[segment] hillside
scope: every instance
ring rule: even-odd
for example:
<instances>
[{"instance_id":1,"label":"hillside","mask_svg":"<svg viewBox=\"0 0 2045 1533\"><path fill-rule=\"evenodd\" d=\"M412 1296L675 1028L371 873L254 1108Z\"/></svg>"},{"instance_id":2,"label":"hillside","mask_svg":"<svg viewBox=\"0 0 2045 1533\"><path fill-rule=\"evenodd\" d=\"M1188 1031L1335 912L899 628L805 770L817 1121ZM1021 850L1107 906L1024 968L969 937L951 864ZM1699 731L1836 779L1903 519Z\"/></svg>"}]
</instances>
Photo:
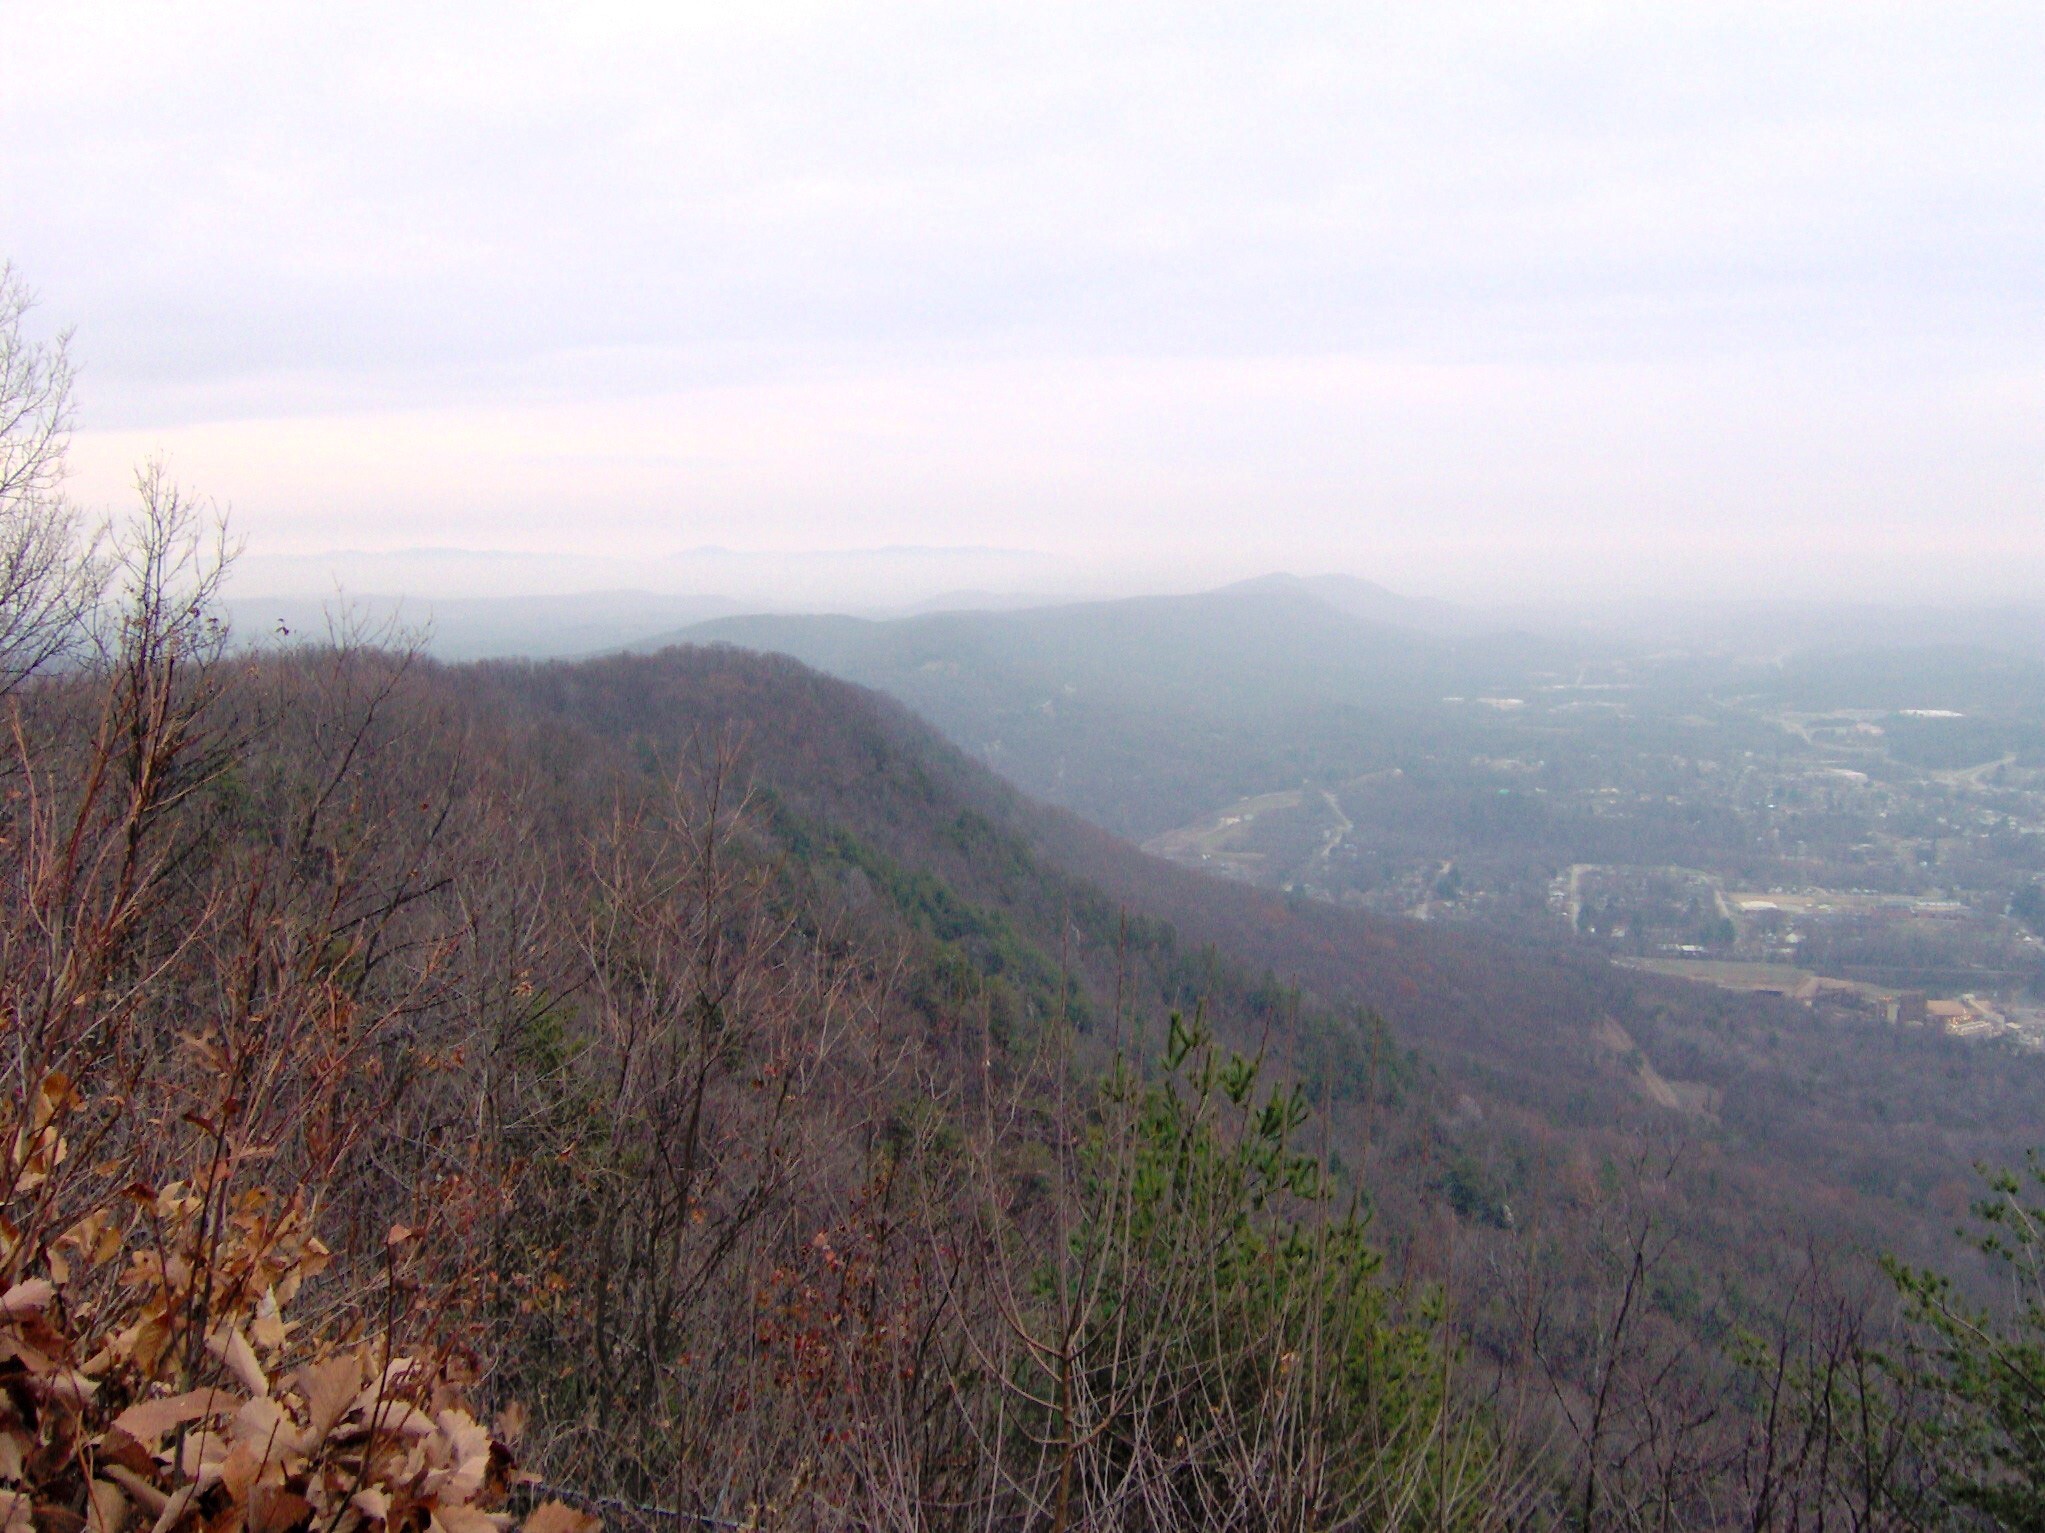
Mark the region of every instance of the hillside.
<instances>
[{"instance_id":1,"label":"hillside","mask_svg":"<svg viewBox=\"0 0 2045 1533\"><path fill-rule=\"evenodd\" d=\"M1593 955L1523 949L1475 934L1380 918L1202 876L1157 860L1070 814L1029 800L893 702L776 657L723 649L684 649L563 666L486 666L479 674L527 707L661 759L715 741L739 742L743 770L808 822L845 828L897 865L936 879L966 903L996 912L1044 956L1071 942L1070 966L1089 975L1094 1006L1108 1010L1119 949L1136 952L1151 996L1170 994L1209 947L1253 981L1268 974L1330 1008L1373 1007L1444 1076L1442 1090L1496 1106L1517 1129L1487 1125L1469 1134L1506 1172L1499 1196L1536 1199L1536 1139L1566 1156L1569 1136L1658 1123L1698 1140L1756 1203L1733 1220L1807 1218L1928 1248L1942 1240L1972 1162L2008 1160L2045 1132L2045 1062L1876 1027L1829 1023L1790 1003L1730 996L1616 967ZM1691 1083L1709 1112L1671 1113L1642 1082L1643 1066L1655 1079ZM1325 1043L1328 1068L1364 1066L1353 1045ZM1321 1082L1339 1099L1359 1086L1338 1076ZM1122 912L1147 936L1125 941ZM1434 1152L1454 1154L1452 1134Z\"/></svg>"},{"instance_id":2,"label":"hillside","mask_svg":"<svg viewBox=\"0 0 2045 1533\"><path fill-rule=\"evenodd\" d=\"M203 600L165 598L182 521L154 523L114 659L33 677L13 698L18 754L1 812L0 995L12 1096L1 1129L8 1507L25 1526L112 1526L138 1511L172 1524L495 1529L587 1533L609 1519L800 1526L1033 1526L1055 1504L1076 1528L1388 1524L1424 1489L1436 1525L1498 1527L1523 1502L1521 1449L1443 1374L1451 1339L1418 1290L1386 1277L1351 1201L1361 1184L1302 1143L1312 1107L1278 1066L1217 1043L1285 1029L1375 1043L1383 1071L1344 1087L1362 1100L1424 1102L1412 1062L1368 1023L1274 991L1219 955L1185 969L1156 923L1122 917L969 807L982 780L852 689L792 666L700 652L594 666L443 668L399 652L325 647L231 656ZM1067 937L1072 921L1118 928L1115 973ZM1122 1023L1147 1039L1119 1065L1111 1041Z\"/></svg>"},{"instance_id":3,"label":"hillside","mask_svg":"<svg viewBox=\"0 0 2045 1533\"><path fill-rule=\"evenodd\" d=\"M922 1522L1025 1527L1062 1501L1086 1527L1298 1526L1498 1527L1549 1521L1588 1475L1624 1506L1764 1500L1792 1481L1824 1499L1853 1494L1801 1459L1752 1479L1779 1427L1756 1403L1750 1333L1833 1347L1888 1333L1863 1252L1944 1259L1972 1157L2008 1161L2036 1131L2039 1062L1720 997L1571 953L1538 953L1190 874L1020 793L894 702L781 657L708 646L582 662L443 666L398 653L316 647L231 657L200 607L145 602L122 667L42 678L24 692L1 942L17 1102L10 1301L50 1308L63 1283L98 1284L60 1317L80 1324L78 1357L109 1381L89 1417L94 1443L219 1398L310 1422L337 1346L353 1392L377 1355L439 1358L392 1385L479 1465L520 1456L568 1504L719 1519L771 1500L789 1526ZM231 1483L146 1455L121 1493L238 1506ZM153 1350L151 1271L168 1239L190 1344ZM379 1458L399 1496L513 1495L505 1477L437 1492ZM35 1485L74 1509L91 1489L55 1456ZM291 1483L321 1493L317 1450L294 1451ZM1577 1431L1581 1400L1618 1400L1595 1436Z\"/></svg>"}]
</instances>

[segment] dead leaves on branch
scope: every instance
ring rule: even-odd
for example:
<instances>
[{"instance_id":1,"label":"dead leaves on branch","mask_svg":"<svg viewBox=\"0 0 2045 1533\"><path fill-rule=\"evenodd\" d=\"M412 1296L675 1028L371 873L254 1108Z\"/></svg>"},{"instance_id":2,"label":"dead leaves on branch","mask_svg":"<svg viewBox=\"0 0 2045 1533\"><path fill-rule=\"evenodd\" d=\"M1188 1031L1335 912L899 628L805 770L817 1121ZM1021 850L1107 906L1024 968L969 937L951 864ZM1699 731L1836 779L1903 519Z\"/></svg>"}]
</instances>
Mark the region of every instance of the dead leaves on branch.
<instances>
[{"instance_id":1,"label":"dead leaves on branch","mask_svg":"<svg viewBox=\"0 0 2045 1533\"><path fill-rule=\"evenodd\" d=\"M0 1533L173 1533L202 1529L209 1533L502 1533L517 1520L503 1509L518 1479L509 1444L515 1420L495 1431L474 1419L462 1391L471 1374L460 1355L396 1356L390 1334L334 1336L284 1318L304 1284L329 1266L329 1252L311 1232L301 1200L203 1178L158 1189L130 1188L124 1217L102 1208L32 1253L11 1226L0 1232L5 1271L39 1268L0 1291ZM71 1088L59 1080L39 1090L17 1131L15 1199L33 1194L66 1155L60 1126ZM525 1518L524 1533L594 1533L596 1518L552 1502Z\"/></svg>"}]
</instances>

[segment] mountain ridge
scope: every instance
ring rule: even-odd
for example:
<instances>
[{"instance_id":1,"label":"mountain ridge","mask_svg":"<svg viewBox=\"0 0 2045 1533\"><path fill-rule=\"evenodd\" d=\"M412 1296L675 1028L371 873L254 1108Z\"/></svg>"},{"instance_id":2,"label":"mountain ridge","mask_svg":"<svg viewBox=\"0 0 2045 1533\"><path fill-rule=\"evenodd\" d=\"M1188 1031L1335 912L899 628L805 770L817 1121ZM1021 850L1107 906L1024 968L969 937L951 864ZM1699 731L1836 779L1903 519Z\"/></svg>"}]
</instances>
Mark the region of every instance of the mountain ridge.
<instances>
[{"instance_id":1,"label":"mountain ridge","mask_svg":"<svg viewBox=\"0 0 2045 1533\"><path fill-rule=\"evenodd\" d=\"M1398 1039L1445 1072L1444 1089L1473 1097L1482 1111L1469 1127L1425 1133L1442 1155L1464 1140L1523 1168L1506 1179L1513 1197L1536 1199L1525 1179L1538 1159L1597 1144L1622 1127L1691 1136L1757 1211L1772 1207L1914 1251L1944 1232L1921 1209L1967 1163L2020 1153L2045 1062L1989 1056L1957 1041L1824 1022L1789 1002L1738 998L1619 967L1588 953L1511 946L1491 937L1355 912L1166 865L1069 811L1037 803L956 747L898 701L816 672L787 657L711 646L566 664L489 663L474 672L491 689L659 761L722 747L756 784L811 823L840 825L895 864L935 878L972 904L999 912L1040 951L1090 975L1098 1013L1117 987L1118 915L1143 923L1156 994L1196 972L1207 949L1341 1014L1358 1008L1382 1012ZM1316 1069L1360 1070L1360 1034L1320 1061ZM1708 1216L1734 1230L1744 1216L1720 1207Z\"/></svg>"}]
</instances>

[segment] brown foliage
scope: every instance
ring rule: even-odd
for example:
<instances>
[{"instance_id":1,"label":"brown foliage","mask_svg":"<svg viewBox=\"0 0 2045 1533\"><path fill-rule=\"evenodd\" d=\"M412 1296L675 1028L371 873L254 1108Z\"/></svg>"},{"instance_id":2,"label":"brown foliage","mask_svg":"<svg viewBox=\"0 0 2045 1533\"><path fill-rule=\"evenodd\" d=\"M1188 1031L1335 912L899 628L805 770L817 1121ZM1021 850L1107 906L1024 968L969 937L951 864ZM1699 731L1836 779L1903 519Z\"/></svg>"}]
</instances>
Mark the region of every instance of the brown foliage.
<instances>
[{"instance_id":1,"label":"brown foliage","mask_svg":"<svg viewBox=\"0 0 2045 1533\"><path fill-rule=\"evenodd\" d=\"M304 1201L246 1185L218 1162L194 1182L125 1189L121 1209L97 1208L42 1247L39 1275L16 1279L0 1298L0 1473L8 1482L3 1526L24 1515L39 1527L120 1530L146 1518L157 1533L187 1526L275 1533L297 1528L499 1530L514 1470L508 1446L471 1416L463 1394L470 1372L459 1354L404 1355L391 1327L364 1338L286 1319L304 1284L326 1270L330 1253L308 1229ZM68 1157L63 1122L82 1101L66 1082L51 1079L38 1091L31 1119L16 1127L11 1205L49 1183ZM15 1230L0 1231L7 1267L17 1268L28 1244ZM388 1236L389 1280L396 1292L405 1230ZM526 1527L561 1527L562 1508L534 1513Z\"/></svg>"}]
</instances>

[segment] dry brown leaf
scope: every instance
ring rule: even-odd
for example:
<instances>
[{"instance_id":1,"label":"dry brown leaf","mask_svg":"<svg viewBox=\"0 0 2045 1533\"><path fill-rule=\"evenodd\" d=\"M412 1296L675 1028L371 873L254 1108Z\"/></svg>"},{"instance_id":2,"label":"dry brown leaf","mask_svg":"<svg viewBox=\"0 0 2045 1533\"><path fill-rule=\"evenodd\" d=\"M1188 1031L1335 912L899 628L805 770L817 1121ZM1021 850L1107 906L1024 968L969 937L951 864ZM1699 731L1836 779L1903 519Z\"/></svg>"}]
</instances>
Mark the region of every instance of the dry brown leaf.
<instances>
[{"instance_id":1,"label":"dry brown leaf","mask_svg":"<svg viewBox=\"0 0 2045 1533\"><path fill-rule=\"evenodd\" d=\"M466 1505L452 1505L436 1508L430 1520L430 1527L445 1533L500 1533L507 1520Z\"/></svg>"},{"instance_id":2,"label":"dry brown leaf","mask_svg":"<svg viewBox=\"0 0 2045 1533\"><path fill-rule=\"evenodd\" d=\"M120 1464L106 1464L104 1468L105 1476L123 1489L137 1505L153 1516L163 1511L168 1499L162 1491L130 1467Z\"/></svg>"},{"instance_id":3,"label":"dry brown leaf","mask_svg":"<svg viewBox=\"0 0 2045 1533\"><path fill-rule=\"evenodd\" d=\"M278 1402L268 1397L250 1399L237 1413L229 1429L230 1440L237 1444L247 1444L268 1459L281 1460L284 1455L301 1452L301 1439L298 1429Z\"/></svg>"},{"instance_id":4,"label":"dry brown leaf","mask_svg":"<svg viewBox=\"0 0 2045 1533\"><path fill-rule=\"evenodd\" d=\"M171 1326L160 1316L150 1315L134 1326L114 1337L108 1347L116 1358L129 1361L146 1374L153 1374L170 1346L173 1334Z\"/></svg>"},{"instance_id":5,"label":"dry brown leaf","mask_svg":"<svg viewBox=\"0 0 2045 1533\"><path fill-rule=\"evenodd\" d=\"M44 1129L60 1112L82 1106L84 1102L82 1095L76 1090L68 1077L59 1072L53 1072L41 1082L33 1120L35 1129Z\"/></svg>"},{"instance_id":6,"label":"dry brown leaf","mask_svg":"<svg viewBox=\"0 0 2045 1533\"><path fill-rule=\"evenodd\" d=\"M388 1516L390 1504L388 1495L381 1488L369 1486L355 1493L350 1499L350 1504L365 1517L373 1521L383 1522Z\"/></svg>"},{"instance_id":7,"label":"dry brown leaf","mask_svg":"<svg viewBox=\"0 0 2045 1533\"><path fill-rule=\"evenodd\" d=\"M175 1461L182 1478L199 1483L202 1487L209 1486L220 1478L223 1464L228 1452L228 1440L218 1430L203 1427L186 1435L179 1446Z\"/></svg>"},{"instance_id":8,"label":"dry brown leaf","mask_svg":"<svg viewBox=\"0 0 2045 1533\"><path fill-rule=\"evenodd\" d=\"M119 1252L123 1243L121 1230L106 1209L98 1209L78 1221L58 1239L57 1244L76 1252L81 1260L90 1265L100 1265L112 1260Z\"/></svg>"},{"instance_id":9,"label":"dry brown leaf","mask_svg":"<svg viewBox=\"0 0 2045 1533\"><path fill-rule=\"evenodd\" d=\"M273 1353L284 1345L288 1335L289 1328L282 1319L274 1289L266 1289L251 1324L252 1336L255 1344Z\"/></svg>"},{"instance_id":10,"label":"dry brown leaf","mask_svg":"<svg viewBox=\"0 0 2045 1533\"><path fill-rule=\"evenodd\" d=\"M260 1486L252 1494L249 1505L248 1526L251 1533L279 1533L308 1521L314 1509L306 1498L280 1487Z\"/></svg>"},{"instance_id":11,"label":"dry brown leaf","mask_svg":"<svg viewBox=\"0 0 2045 1533\"><path fill-rule=\"evenodd\" d=\"M360 1353L344 1353L320 1363L301 1368L294 1378L307 1403L308 1423L304 1439L306 1451L313 1451L323 1442L353 1403L361 1386L363 1368Z\"/></svg>"},{"instance_id":12,"label":"dry brown leaf","mask_svg":"<svg viewBox=\"0 0 2045 1533\"><path fill-rule=\"evenodd\" d=\"M185 1515L199 1495L201 1487L190 1483L170 1495L152 1527L152 1533L169 1533Z\"/></svg>"},{"instance_id":13,"label":"dry brown leaf","mask_svg":"<svg viewBox=\"0 0 2045 1533\"><path fill-rule=\"evenodd\" d=\"M62 1370L43 1375L35 1381L34 1390L46 1402L74 1415L82 1415L95 1399L98 1385L79 1370Z\"/></svg>"},{"instance_id":14,"label":"dry brown leaf","mask_svg":"<svg viewBox=\"0 0 2045 1533\"><path fill-rule=\"evenodd\" d=\"M423 1441L418 1438L412 1438L397 1445L394 1451L379 1453L376 1457L376 1474L389 1483L402 1485L410 1484L427 1472L428 1468Z\"/></svg>"},{"instance_id":15,"label":"dry brown leaf","mask_svg":"<svg viewBox=\"0 0 2045 1533\"><path fill-rule=\"evenodd\" d=\"M493 1420L497 1437L509 1446L515 1447L522 1438L528 1421L528 1415L523 1405L517 1401L512 1401L505 1406Z\"/></svg>"},{"instance_id":16,"label":"dry brown leaf","mask_svg":"<svg viewBox=\"0 0 2045 1533\"><path fill-rule=\"evenodd\" d=\"M453 1465L435 1493L454 1500L469 1501L481 1486L489 1465L492 1445L489 1432L464 1411L448 1410L440 1413L437 1423Z\"/></svg>"},{"instance_id":17,"label":"dry brown leaf","mask_svg":"<svg viewBox=\"0 0 2045 1533\"><path fill-rule=\"evenodd\" d=\"M557 1500L547 1502L534 1509L522 1525L522 1533L598 1533L602 1526L600 1519L588 1513Z\"/></svg>"},{"instance_id":18,"label":"dry brown leaf","mask_svg":"<svg viewBox=\"0 0 2045 1533\"><path fill-rule=\"evenodd\" d=\"M164 1398L144 1401L130 1407L115 1419L113 1428L145 1444L154 1444L175 1427L200 1418L238 1410L246 1401L224 1389L211 1387Z\"/></svg>"},{"instance_id":19,"label":"dry brown leaf","mask_svg":"<svg viewBox=\"0 0 2045 1533\"><path fill-rule=\"evenodd\" d=\"M371 1385L364 1393L365 1408L373 1397L389 1398L394 1395L410 1380L422 1371L420 1363L415 1359L408 1357L399 1357L390 1361L385 1367L378 1382Z\"/></svg>"},{"instance_id":20,"label":"dry brown leaf","mask_svg":"<svg viewBox=\"0 0 2045 1533\"><path fill-rule=\"evenodd\" d=\"M105 1479L94 1479L89 1486L87 1513L87 1525L90 1533L123 1533L128 1520L130 1505L129 1499L119 1487Z\"/></svg>"},{"instance_id":21,"label":"dry brown leaf","mask_svg":"<svg viewBox=\"0 0 2045 1533\"><path fill-rule=\"evenodd\" d=\"M309 1237L304 1242L292 1267L282 1274L277 1283L277 1296L280 1304L289 1304L295 1296L303 1280L316 1276L329 1265L331 1254L327 1247L316 1238Z\"/></svg>"},{"instance_id":22,"label":"dry brown leaf","mask_svg":"<svg viewBox=\"0 0 2045 1533\"><path fill-rule=\"evenodd\" d=\"M415 1438L429 1437L435 1430L432 1418L403 1400L387 1399L377 1405L373 1396L358 1397L355 1407L363 1412L364 1424L377 1435L392 1434Z\"/></svg>"},{"instance_id":23,"label":"dry brown leaf","mask_svg":"<svg viewBox=\"0 0 2045 1533\"><path fill-rule=\"evenodd\" d=\"M252 1396L266 1396L269 1392L269 1382L247 1338L238 1326L230 1326L214 1332L206 1338L207 1349L221 1361Z\"/></svg>"},{"instance_id":24,"label":"dry brown leaf","mask_svg":"<svg viewBox=\"0 0 2045 1533\"><path fill-rule=\"evenodd\" d=\"M245 1506L257 1485L274 1466L274 1456L262 1443L242 1441L233 1444L218 1470L218 1479L234 1503ZM267 1477L281 1480L281 1473L274 1473Z\"/></svg>"},{"instance_id":25,"label":"dry brown leaf","mask_svg":"<svg viewBox=\"0 0 2045 1533\"><path fill-rule=\"evenodd\" d=\"M0 1490L0 1533L35 1533L32 1499L26 1494L9 1490Z\"/></svg>"},{"instance_id":26,"label":"dry brown leaf","mask_svg":"<svg viewBox=\"0 0 2045 1533\"><path fill-rule=\"evenodd\" d=\"M31 1279L17 1284L0 1296L0 1319L19 1320L42 1312L54 1300L56 1289L47 1279Z\"/></svg>"},{"instance_id":27,"label":"dry brown leaf","mask_svg":"<svg viewBox=\"0 0 2045 1533\"><path fill-rule=\"evenodd\" d=\"M482 1470L488 1466L486 1460L472 1470L465 1465L434 1470L425 1476L420 1488L422 1497L433 1500L438 1505L445 1507L470 1504L482 1482Z\"/></svg>"}]
</instances>

